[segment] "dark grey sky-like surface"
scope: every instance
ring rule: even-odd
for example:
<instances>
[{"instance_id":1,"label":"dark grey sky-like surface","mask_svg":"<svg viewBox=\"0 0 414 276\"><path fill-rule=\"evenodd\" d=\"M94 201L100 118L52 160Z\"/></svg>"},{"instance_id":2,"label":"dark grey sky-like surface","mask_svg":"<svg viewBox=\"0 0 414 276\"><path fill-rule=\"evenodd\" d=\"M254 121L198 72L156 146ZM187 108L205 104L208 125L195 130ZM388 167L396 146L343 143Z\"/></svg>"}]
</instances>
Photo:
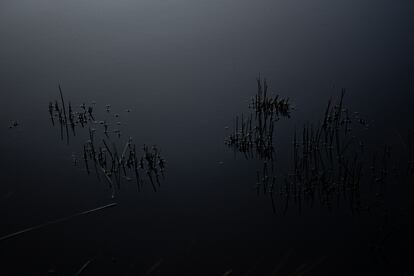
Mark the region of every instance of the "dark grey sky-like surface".
<instances>
[{"instance_id":1,"label":"dark grey sky-like surface","mask_svg":"<svg viewBox=\"0 0 414 276\"><path fill-rule=\"evenodd\" d=\"M149 89L149 84L158 79L158 90L163 91L181 87L186 84L194 86L198 83L210 90L217 90L214 80L239 79L261 72L283 87L295 87L298 91L301 83L338 82L338 86L364 83L396 78L407 79L413 57L411 51L413 45L411 17L412 5L409 1L197 1L63 1L57 3L48 1L3 1L1 11L1 66L3 82L28 80L37 84L58 79L62 82L68 79L103 86L109 79L115 84L123 83L126 88L135 84L137 88ZM162 92L168 100L171 93ZM194 90L191 95L198 96Z\"/></svg>"}]
</instances>

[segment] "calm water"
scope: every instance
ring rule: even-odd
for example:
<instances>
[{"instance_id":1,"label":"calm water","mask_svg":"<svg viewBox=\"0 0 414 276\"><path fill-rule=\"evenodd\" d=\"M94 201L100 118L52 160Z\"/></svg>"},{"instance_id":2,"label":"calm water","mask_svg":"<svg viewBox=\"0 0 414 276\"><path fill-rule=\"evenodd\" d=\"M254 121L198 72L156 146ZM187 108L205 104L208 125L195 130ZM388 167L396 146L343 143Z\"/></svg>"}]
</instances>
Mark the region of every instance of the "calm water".
<instances>
[{"instance_id":1,"label":"calm water","mask_svg":"<svg viewBox=\"0 0 414 276\"><path fill-rule=\"evenodd\" d=\"M280 265L277 275L292 274L304 264L315 264L315 269L304 272L317 275L355 274L397 271L399 276L408 270L406 237L412 228L401 209L410 206L412 187L405 181L394 180L387 191L391 225L402 228L384 249L387 260L373 258L370 248L380 224L382 213L353 215L343 206L331 211L318 207L304 209L300 215L294 207L285 215L273 214L269 197L258 196L254 190L257 169L262 168L259 160L246 160L225 146L224 141L235 115L248 111L248 102L256 92L256 78L259 74L267 78L272 92L288 97L295 107L291 119L282 120L275 125L276 166L285 170L290 159L293 131L307 121L321 120L329 97L340 96L340 88L347 88L346 105L370 121L371 127L364 134L371 148L380 148L386 143L402 155L395 155L398 161L407 153L402 142L412 130L414 42L412 16L414 4L409 1L229 1L125 1L5 1L0 2L0 127L1 174L0 197L1 236L52 220L113 202L119 203L116 207L0 241L1 275L44 275L54 270L58 275L71 275L92 259L84 274L141 275L221 275L232 269L232 275L269 275ZM59 127L52 127L47 108L49 102L59 98L58 83L62 85L65 98L75 106L96 101L96 115L106 117L105 105L111 104L111 112L120 114L123 144L130 135L136 144L157 144L167 161L166 179L155 194L148 184L140 194L133 183L124 182L114 200L105 182L99 182L94 174L87 175L82 164L73 167L72 154L81 154L81 146L88 138L87 130L82 131L68 144L60 139ZM12 120L20 122L16 128L8 129Z\"/></svg>"}]
</instances>

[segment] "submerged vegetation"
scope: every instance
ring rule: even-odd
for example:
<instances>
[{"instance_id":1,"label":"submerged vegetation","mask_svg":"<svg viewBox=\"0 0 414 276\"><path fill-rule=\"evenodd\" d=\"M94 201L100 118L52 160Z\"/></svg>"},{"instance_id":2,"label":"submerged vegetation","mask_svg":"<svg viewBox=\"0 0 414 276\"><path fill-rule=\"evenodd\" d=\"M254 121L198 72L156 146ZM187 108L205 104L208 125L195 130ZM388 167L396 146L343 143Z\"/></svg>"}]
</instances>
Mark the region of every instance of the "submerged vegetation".
<instances>
[{"instance_id":1,"label":"submerged vegetation","mask_svg":"<svg viewBox=\"0 0 414 276\"><path fill-rule=\"evenodd\" d=\"M155 192L160 185L160 181L164 179L166 162L161 155L161 151L156 145L150 146L144 144L141 148L134 143L132 137L128 138L121 151L118 149L117 144L113 139L114 136L121 140L121 132L119 128L112 128L113 125L119 126L122 124L119 120L115 124L111 121L105 120L97 120L95 113L96 102L92 102L92 105L81 104L78 109L73 108L70 102L66 106L61 88L59 84L60 101L49 102L49 113L51 122L53 126L58 124L60 129L60 136L63 141L65 135L68 145L69 143L71 134L76 137L79 128L87 130L87 139L83 146L80 155L83 160L86 172L90 174L92 169L100 182L102 176L108 184L111 191L111 196L115 197L115 185L119 190L121 186L121 180L131 181L135 179L138 191L142 190L145 183L149 182ZM72 155L74 164L78 165L78 155ZM106 105L105 111L109 114L111 111L110 105ZM115 113L111 116L118 119L120 115ZM130 113L131 109L126 109L125 112ZM101 132L96 129L101 126Z\"/></svg>"}]
</instances>

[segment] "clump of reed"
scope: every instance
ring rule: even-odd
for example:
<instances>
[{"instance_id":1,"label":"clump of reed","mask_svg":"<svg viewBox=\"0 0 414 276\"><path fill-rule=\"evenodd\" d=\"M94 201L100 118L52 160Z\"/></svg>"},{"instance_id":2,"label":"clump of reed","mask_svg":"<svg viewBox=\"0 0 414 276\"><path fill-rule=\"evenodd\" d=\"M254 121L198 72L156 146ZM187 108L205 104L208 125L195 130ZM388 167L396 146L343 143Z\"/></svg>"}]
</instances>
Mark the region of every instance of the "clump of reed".
<instances>
[{"instance_id":1,"label":"clump of reed","mask_svg":"<svg viewBox=\"0 0 414 276\"><path fill-rule=\"evenodd\" d=\"M345 90L343 89L339 98L329 100L320 121L315 123L307 122L293 133L292 146L292 157L288 166L290 168L288 173L276 172L273 135L275 123L282 118L290 118L292 108L288 98L274 97L269 96L267 82L257 78L257 91L249 107L254 111L248 116L235 117L233 132L226 138L226 144L249 159L255 158L262 161L262 168L256 171L256 180L255 189L259 195L268 195L271 199L273 211L276 212L276 206L280 205L281 212L286 213L289 206L296 205L300 213L305 203L311 206L316 202L330 210L340 202L346 202L351 212L355 214L369 210L369 203L362 200L361 190L366 188L365 183L370 183L369 188L375 191L376 197L383 197L386 192L386 184L391 174L397 168L391 166L391 148L385 144L380 154L369 152L366 143L360 134L371 126L368 121L360 116L359 112L353 112L344 105ZM405 144L408 154L407 173L412 176L414 168L412 154L411 141ZM371 166L366 166L371 162Z\"/></svg>"},{"instance_id":2,"label":"clump of reed","mask_svg":"<svg viewBox=\"0 0 414 276\"><path fill-rule=\"evenodd\" d=\"M376 154L372 155L366 153L364 141L353 131L359 126L365 129L369 126L367 121L360 118L358 113L351 117L349 109L344 107L344 90L338 101L329 100L322 120L318 123L305 123L299 131L295 130L293 135L292 148L291 171L286 175L278 177L279 181L275 181L276 177L272 170L270 175L267 170L268 165L264 163L263 172L257 171L257 184L264 192L271 195L273 209L275 210L274 200L276 196L281 203L283 214L287 211L288 206L292 204L296 205L300 213L305 202L312 206L317 199L321 206L325 206L331 211L335 202L338 203L342 200L346 201L352 213L358 213L369 208L361 202L361 184L369 181L369 174L378 194L384 194L387 177L390 173L390 165L391 151L389 146L384 146L380 159ZM371 158L372 164L369 169L366 165Z\"/></svg>"},{"instance_id":3,"label":"clump of reed","mask_svg":"<svg viewBox=\"0 0 414 276\"><path fill-rule=\"evenodd\" d=\"M313 201L317 193L321 204L331 208L333 203L333 198L337 198L343 196L349 199L350 206L352 211L357 211L361 209L360 194L360 187L362 172L364 161L361 157L363 150L363 141L356 141L356 137L350 134L351 129L350 126L353 122L349 116L348 109L343 107L343 102L344 92L343 90L339 102L335 103L330 100L326 109L324 119L316 126L310 123L304 125L300 137L295 131L293 142L293 170L288 179L289 184L293 193L293 198L294 202L301 202L302 198Z\"/></svg>"},{"instance_id":4,"label":"clump of reed","mask_svg":"<svg viewBox=\"0 0 414 276\"><path fill-rule=\"evenodd\" d=\"M263 81L263 85L260 76L257 80L257 91L256 95L252 98L250 107L254 110L256 114L256 118L260 118L260 116L273 118L277 120L281 117L286 117L290 118L290 115L292 108L291 104L289 102L289 98L282 98L278 95L272 96L268 94L268 87L266 78Z\"/></svg>"},{"instance_id":5,"label":"clump of reed","mask_svg":"<svg viewBox=\"0 0 414 276\"><path fill-rule=\"evenodd\" d=\"M242 113L239 124L239 116L236 116L233 131L225 140L226 145L232 148L236 152L240 152L247 158L251 158L258 157L265 160L273 160L275 151L273 145L274 123L283 117L290 118L292 107L289 102L288 98L281 98L277 94L274 98L268 94L268 87L266 79L262 81L259 76L257 80L257 90L256 95L252 98L252 102L249 107L254 110L254 118L252 112L246 117Z\"/></svg>"},{"instance_id":6,"label":"clump of reed","mask_svg":"<svg viewBox=\"0 0 414 276\"><path fill-rule=\"evenodd\" d=\"M90 132L90 139L84 144L83 151L83 155L86 171L90 174L90 164L92 165L99 181L101 173L108 183L109 187L112 191L112 197L116 196L114 182L119 190L121 186L121 180L131 181L135 178L138 189L140 192L146 180L150 182L154 191L157 191L157 186L160 187L160 178L164 179L165 166L166 162L157 146L148 147L145 144L142 148L142 154L138 155L136 146L130 137L123 148L122 152L119 152L115 143L112 143L112 147L108 147L108 142L103 138L100 145L93 137L93 132ZM145 173L144 177L142 173ZM147 180L145 178L146 174Z\"/></svg>"},{"instance_id":7,"label":"clump of reed","mask_svg":"<svg viewBox=\"0 0 414 276\"><path fill-rule=\"evenodd\" d=\"M70 102L66 105L64 99L62 90L59 84L60 101L60 105L58 100L50 101L48 107L49 114L53 127L55 124L55 120L56 118L60 126L61 140L65 139L64 138L64 133L66 133L66 140L69 145L69 127L70 127L74 136L76 136L76 127L80 126L83 128L87 127L91 123L96 121L93 114L93 106L89 105L87 107L85 103L81 104L79 110L74 110Z\"/></svg>"},{"instance_id":8,"label":"clump of reed","mask_svg":"<svg viewBox=\"0 0 414 276\"><path fill-rule=\"evenodd\" d=\"M165 159L161 156L161 152L156 145L149 147L144 145L140 154L137 146L133 142L131 137L127 140L120 152L116 144L111 138L111 132L121 139L121 132L119 128L111 129L112 122L105 120L101 120L97 121L94 112L95 101L91 105L81 104L78 110L74 110L70 102L66 108L61 87L59 84L60 101L49 102L49 114L53 126L55 126L55 120L59 123L61 132L62 141L65 133L69 144L69 126L74 136L76 136L76 129L80 127L88 130L88 139L83 145L81 155L85 165L86 172L90 174L93 169L100 182L102 176L107 181L112 192L112 197L115 197L115 186L120 189L122 179L129 181L135 179L139 191L142 189L145 182L150 182L155 192L160 185L160 182L164 177L166 163ZM102 124L102 132L99 132L95 127ZM106 105L106 112L111 113L110 105ZM74 164L77 165L78 161L75 154L73 157ZM116 113L112 116L119 119L119 114ZM121 125L121 122L116 122L116 125ZM129 108L126 112L132 112ZM98 135L103 133L103 136Z\"/></svg>"},{"instance_id":9,"label":"clump of reed","mask_svg":"<svg viewBox=\"0 0 414 276\"><path fill-rule=\"evenodd\" d=\"M12 120L11 122L10 120L9 129L13 129L19 126L20 124L18 121L14 120Z\"/></svg>"}]
</instances>

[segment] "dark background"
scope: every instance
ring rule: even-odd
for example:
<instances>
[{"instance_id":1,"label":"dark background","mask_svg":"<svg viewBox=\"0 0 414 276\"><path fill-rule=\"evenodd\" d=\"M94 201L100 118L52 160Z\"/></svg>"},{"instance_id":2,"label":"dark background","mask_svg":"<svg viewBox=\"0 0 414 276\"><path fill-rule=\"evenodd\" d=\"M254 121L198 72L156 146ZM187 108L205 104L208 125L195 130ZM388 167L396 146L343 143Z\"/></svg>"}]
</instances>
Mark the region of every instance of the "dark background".
<instances>
[{"instance_id":1,"label":"dark background","mask_svg":"<svg viewBox=\"0 0 414 276\"><path fill-rule=\"evenodd\" d=\"M236 157L225 147L226 125L231 127L234 115L247 111L248 100L254 95L259 74L268 79L272 92L289 97L296 108L290 120L281 121L276 128L276 144L279 163L283 164L289 155L293 129L304 122L321 118L329 97L339 95L340 88L347 88L346 104L369 119L373 129L367 135L374 144L388 143L401 148L398 135L407 136L413 124L414 2L401 0L387 1L302 1L189 0L173 1L160 0L130 1L123 0L17 1L1 0L0 5L0 168L0 236L114 201L118 203L116 207L19 236L0 243L0 275L46 274L52 269L60 275L73 275L87 260L95 258L84 274L141 275L162 258L160 269L162 275L221 275L231 268L236 276L254 268L251 275L268 275L288 253L288 261L283 264L284 273L292 273L302 265L326 257L325 261L313 271L316 275L362 274L395 270L402 274L409 255L400 241L390 252L393 265L372 261L369 248L377 223L373 216L354 216L342 209L331 212L316 207L300 215L293 211L284 216L273 215L269 199L257 196L253 189L257 162ZM58 82L62 85L65 98L74 105L96 101L98 114L105 116L105 104L111 104L113 110L121 114L123 140L132 135L136 144L158 144L168 162L166 179L156 194L148 187L139 194L133 184L126 183L113 201L106 185L72 165L71 155L78 152L88 133L82 132L68 145L60 139L59 129L51 126L47 110L48 102L58 99ZM410 203L410 187L396 185L390 201L399 206ZM10 120L17 120L21 125L9 130ZM122 112L129 107L132 113Z\"/></svg>"}]
</instances>

